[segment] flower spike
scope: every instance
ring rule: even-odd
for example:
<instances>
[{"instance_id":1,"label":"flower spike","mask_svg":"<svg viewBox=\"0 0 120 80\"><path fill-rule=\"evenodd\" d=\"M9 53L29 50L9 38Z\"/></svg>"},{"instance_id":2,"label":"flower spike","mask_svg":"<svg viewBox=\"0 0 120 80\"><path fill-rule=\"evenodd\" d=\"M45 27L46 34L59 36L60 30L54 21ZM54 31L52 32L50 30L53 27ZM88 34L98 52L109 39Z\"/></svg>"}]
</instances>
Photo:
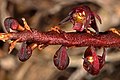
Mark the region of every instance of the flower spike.
<instances>
[{"instance_id":1,"label":"flower spike","mask_svg":"<svg viewBox=\"0 0 120 80\"><path fill-rule=\"evenodd\" d=\"M98 19L99 22L102 23L101 19L95 12L91 11L92 10L88 7L83 5L78 7L72 9L72 10L65 19L60 22L59 25L63 24L66 22L70 21L73 25L73 29L77 31L75 32L66 32L60 29L59 26L55 26L50 30L45 32L41 32L35 29L31 29L24 18L22 18L24 26L21 26L18 22L18 21L11 17L6 18L4 22L5 30L6 28L7 33L0 33L0 40L4 41L5 42L9 40L10 41L11 39L11 42L9 48L9 53L13 50L16 44L17 43L21 42L22 44L22 45L17 55L20 61L24 61L28 60L31 57L33 49L38 48L41 52L41 50L50 45L62 45L56 52L53 58L54 65L60 70L62 70L66 69L69 64L69 57L67 53L67 49L65 48L74 46L77 47L84 47L88 46L84 54L83 62L83 66L86 71L92 75L97 75L105 64L106 52L105 48L114 47L120 47L120 30L113 28L107 31L103 32L99 32L99 30L96 23L96 19ZM97 47L101 47L103 48L103 52L102 55L98 55L95 50L96 48ZM90 29L88 28L92 28L95 30L93 31ZM12 30L10 29L15 30L15 32L9 31Z\"/></svg>"}]
</instances>

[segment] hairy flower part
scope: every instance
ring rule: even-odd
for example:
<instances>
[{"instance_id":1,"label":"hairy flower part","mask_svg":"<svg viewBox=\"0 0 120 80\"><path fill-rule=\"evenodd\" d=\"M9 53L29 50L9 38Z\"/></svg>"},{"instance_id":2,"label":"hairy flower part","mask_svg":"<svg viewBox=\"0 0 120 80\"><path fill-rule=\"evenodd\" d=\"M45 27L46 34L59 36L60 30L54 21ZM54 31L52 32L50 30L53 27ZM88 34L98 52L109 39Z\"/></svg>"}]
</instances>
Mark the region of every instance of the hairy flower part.
<instances>
[{"instance_id":1,"label":"hairy flower part","mask_svg":"<svg viewBox=\"0 0 120 80\"><path fill-rule=\"evenodd\" d=\"M23 42L21 48L18 53L19 60L24 62L24 61L28 60L31 56L32 54L32 50L30 46L27 46L26 42Z\"/></svg>"},{"instance_id":2,"label":"hairy flower part","mask_svg":"<svg viewBox=\"0 0 120 80\"><path fill-rule=\"evenodd\" d=\"M92 28L97 32L99 32L98 28L96 24L95 17L99 20L100 24L101 23L101 19L96 13L91 11L91 10L88 6L82 5L80 6L72 9L72 10L66 18L59 23L62 24L68 21L71 21L73 24L73 30L80 31L81 32L85 29L87 29L91 27Z\"/></svg>"},{"instance_id":3,"label":"hairy flower part","mask_svg":"<svg viewBox=\"0 0 120 80\"><path fill-rule=\"evenodd\" d=\"M105 48L102 55L102 56L97 55L95 51L95 48L91 46L87 48L84 54L84 59L83 66L86 71L93 75L97 75L99 73L105 62Z\"/></svg>"},{"instance_id":4,"label":"hairy flower part","mask_svg":"<svg viewBox=\"0 0 120 80\"><path fill-rule=\"evenodd\" d=\"M59 70L63 70L66 69L69 64L69 59L66 48L65 46L61 46L57 51L54 56L53 58L54 64Z\"/></svg>"}]
</instances>

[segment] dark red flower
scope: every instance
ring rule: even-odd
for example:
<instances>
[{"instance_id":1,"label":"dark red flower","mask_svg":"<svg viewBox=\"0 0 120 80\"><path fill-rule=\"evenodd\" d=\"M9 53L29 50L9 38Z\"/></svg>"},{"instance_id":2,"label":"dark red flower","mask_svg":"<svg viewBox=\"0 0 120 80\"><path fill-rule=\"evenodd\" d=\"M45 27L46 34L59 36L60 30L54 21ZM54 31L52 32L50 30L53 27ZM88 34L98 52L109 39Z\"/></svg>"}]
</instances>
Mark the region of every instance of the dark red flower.
<instances>
[{"instance_id":1,"label":"dark red flower","mask_svg":"<svg viewBox=\"0 0 120 80\"><path fill-rule=\"evenodd\" d=\"M21 26L15 18L9 17L4 20L4 24L6 32L10 32L10 29L18 31L24 31L25 29L25 28Z\"/></svg>"},{"instance_id":2,"label":"dark red flower","mask_svg":"<svg viewBox=\"0 0 120 80\"><path fill-rule=\"evenodd\" d=\"M5 27L8 32L10 32L10 28L14 30L16 30L19 26L19 24L16 19L12 18L13 17L9 17L5 19L4 24Z\"/></svg>"},{"instance_id":3,"label":"dark red flower","mask_svg":"<svg viewBox=\"0 0 120 80\"><path fill-rule=\"evenodd\" d=\"M54 65L60 70L62 70L66 69L69 64L69 59L66 48L65 46L61 46L57 51L54 56L53 61L54 61Z\"/></svg>"},{"instance_id":4,"label":"dark red flower","mask_svg":"<svg viewBox=\"0 0 120 80\"><path fill-rule=\"evenodd\" d=\"M20 61L24 61L28 60L31 56L32 54L32 50L30 46L27 46L26 42L23 42L21 48L18 53L18 56Z\"/></svg>"},{"instance_id":5,"label":"dark red flower","mask_svg":"<svg viewBox=\"0 0 120 80\"><path fill-rule=\"evenodd\" d=\"M72 9L72 10L66 18L59 23L62 24L68 21L71 21L73 24L73 28L74 30L82 32L83 30L89 28L89 27L93 28L96 32L99 32L98 28L96 24L95 17L99 20L100 24L101 23L101 19L96 13L92 12L90 8L88 6L82 5L80 6Z\"/></svg>"},{"instance_id":6,"label":"dark red flower","mask_svg":"<svg viewBox=\"0 0 120 80\"><path fill-rule=\"evenodd\" d=\"M91 46L92 47L88 47L86 50L84 54L84 58L82 59L84 59L83 66L86 71L93 75L97 75L103 66L105 62L105 55L106 57L105 47L102 55L102 56L97 55L95 51L95 48Z\"/></svg>"}]
</instances>

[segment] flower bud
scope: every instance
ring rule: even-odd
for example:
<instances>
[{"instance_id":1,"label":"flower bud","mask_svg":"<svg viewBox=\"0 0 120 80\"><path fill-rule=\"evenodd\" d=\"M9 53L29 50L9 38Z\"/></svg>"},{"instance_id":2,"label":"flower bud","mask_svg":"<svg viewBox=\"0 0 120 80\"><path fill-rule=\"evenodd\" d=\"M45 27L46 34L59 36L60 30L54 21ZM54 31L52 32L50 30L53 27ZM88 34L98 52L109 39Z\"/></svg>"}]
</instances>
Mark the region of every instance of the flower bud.
<instances>
[{"instance_id":1,"label":"flower bud","mask_svg":"<svg viewBox=\"0 0 120 80\"><path fill-rule=\"evenodd\" d=\"M69 59L66 48L65 46L61 46L57 51L54 56L53 58L54 64L59 70L63 70L66 69L69 64Z\"/></svg>"},{"instance_id":2,"label":"flower bud","mask_svg":"<svg viewBox=\"0 0 120 80\"><path fill-rule=\"evenodd\" d=\"M30 46L27 46L26 42L23 42L21 48L18 53L19 60L24 62L24 61L28 60L31 56L32 54L32 50Z\"/></svg>"}]
</instances>

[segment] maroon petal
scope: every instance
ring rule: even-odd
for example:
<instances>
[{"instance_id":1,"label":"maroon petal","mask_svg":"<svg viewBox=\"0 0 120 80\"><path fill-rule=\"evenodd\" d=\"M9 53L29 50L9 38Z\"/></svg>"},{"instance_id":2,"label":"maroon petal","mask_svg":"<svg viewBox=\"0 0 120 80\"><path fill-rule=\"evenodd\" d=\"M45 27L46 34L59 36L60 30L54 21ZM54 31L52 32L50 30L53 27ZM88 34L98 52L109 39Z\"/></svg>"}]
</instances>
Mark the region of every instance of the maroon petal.
<instances>
[{"instance_id":1,"label":"maroon petal","mask_svg":"<svg viewBox=\"0 0 120 80\"><path fill-rule=\"evenodd\" d=\"M53 61L54 61L54 65L60 70L62 70L66 69L69 64L69 59L66 48L65 46L61 46L57 51L54 56Z\"/></svg>"},{"instance_id":2,"label":"maroon petal","mask_svg":"<svg viewBox=\"0 0 120 80\"><path fill-rule=\"evenodd\" d=\"M10 17L8 18L6 18L4 22L4 25L7 31L10 32L10 28L14 30L16 30L18 28L19 24L14 18Z\"/></svg>"},{"instance_id":3,"label":"maroon petal","mask_svg":"<svg viewBox=\"0 0 120 80\"><path fill-rule=\"evenodd\" d=\"M18 56L20 61L24 61L28 60L31 56L32 55L32 51L31 47L27 46L26 42L23 42L23 43L20 50L19 49Z\"/></svg>"},{"instance_id":4,"label":"maroon petal","mask_svg":"<svg viewBox=\"0 0 120 80\"><path fill-rule=\"evenodd\" d=\"M91 18L90 27L92 27L98 34L99 30L97 25L96 22L94 15L92 15Z\"/></svg>"},{"instance_id":5,"label":"maroon petal","mask_svg":"<svg viewBox=\"0 0 120 80\"><path fill-rule=\"evenodd\" d=\"M92 12L95 17L97 18L100 23L101 25L102 23L102 21L99 15L96 14L98 13Z\"/></svg>"},{"instance_id":6,"label":"maroon petal","mask_svg":"<svg viewBox=\"0 0 120 80\"><path fill-rule=\"evenodd\" d=\"M92 12L90 8L88 6L84 6L83 9L86 15L86 21L84 22L85 28L88 28L91 20L91 16Z\"/></svg>"}]
</instances>

